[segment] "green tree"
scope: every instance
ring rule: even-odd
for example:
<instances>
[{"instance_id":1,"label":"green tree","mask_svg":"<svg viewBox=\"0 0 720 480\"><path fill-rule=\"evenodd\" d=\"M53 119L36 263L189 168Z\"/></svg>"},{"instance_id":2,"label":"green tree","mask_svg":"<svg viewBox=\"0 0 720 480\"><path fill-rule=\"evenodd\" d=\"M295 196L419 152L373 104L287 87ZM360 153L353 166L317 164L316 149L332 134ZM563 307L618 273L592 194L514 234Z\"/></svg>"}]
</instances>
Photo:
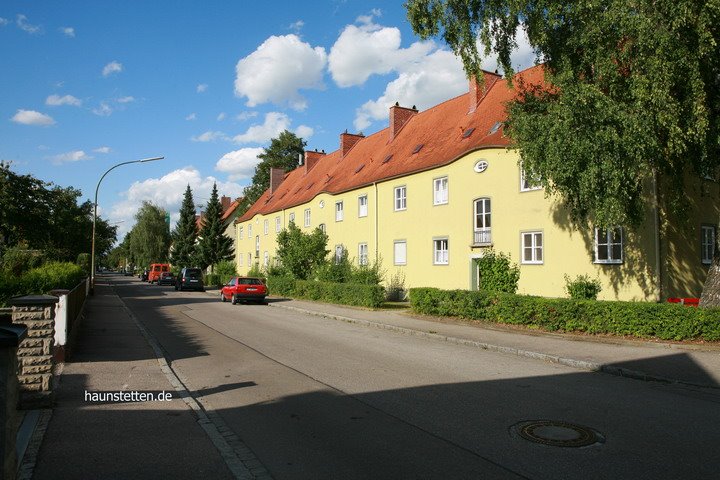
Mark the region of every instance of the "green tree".
<instances>
[{"instance_id":1,"label":"green tree","mask_svg":"<svg viewBox=\"0 0 720 480\"><path fill-rule=\"evenodd\" d=\"M196 223L196 212L191 187L188 185L186 189L180 211L180 217L176 226L171 235L173 242L171 256L171 261L174 266L182 267L191 266L197 258L197 248L196 244L198 235Z\"/></svg>"},{"instance_id":2,"label":"green tree","mask_svg":"<svg viewBox=\"0 0 720 480\"><path fill-rule=\"evenodd\" d=\"M216 265L219 261L231 259L234 251L233 240L224 234L224 227L222 219L222 206L219 199L216 184L214 184L210 199L207 204L205 213L202 222L202 226L199 234L198 253L201 268L205 268Z\"/></svg>"},{"instance_id":3,"label":"green tree","mask_svg":"<svg viewBox=\"0 0 720 480\"><path fill-rule=\"evenodd\" d=\"M167 262L169 253L170 237L165 219L167 211L151 203L145 201L135 216L136 223L129 234L129 250L134 263L137 265L145 267L152 263Z\"/></svg>"},{"instance_id":4,"label":"green tree","mask_svg":"<svg viewBox=\"0 0 720 480\"><path fill-rule=\"evenodd\" d=\"M503 252L497 252L492 249L489 249L484 252L483 256L475 260L479 270L479 289L483 290L510 293L516 293L520 275L520 270L517 264L512 264L510 255Z\"/></svg>"},{"instance_id":5,"label":"green tree","mask_svg":"<svg viewBox=\"0 0 720 480\"><path fill-rule=\"evenodd\" d=\"M239 207L241 215L250 208L270 186L270 168L281 168L287 171L295 169L299 164L298 160L300 155L304 154L306 143L302 138L298 137L293 133L285 130L276 138L271 139L270 146L263 149L263 153L257 155L261 160L256 167L251 184L243 191L243 199Z\"/></svg>"},{"instance_id":6,"label":"green tree","mask_svg":"<svg viewBox=\"0 0 720 480\"><path fill-rule=\"evenodd\" d=\"M307 279L311 273L324 263L329 251L327 247L328 237L319 227L309 234L303 233L292 221L288 227L279 233L277 239L278 244L277 257L283 267L294 277L298 279Z\"/></svg>"}]
</instances>

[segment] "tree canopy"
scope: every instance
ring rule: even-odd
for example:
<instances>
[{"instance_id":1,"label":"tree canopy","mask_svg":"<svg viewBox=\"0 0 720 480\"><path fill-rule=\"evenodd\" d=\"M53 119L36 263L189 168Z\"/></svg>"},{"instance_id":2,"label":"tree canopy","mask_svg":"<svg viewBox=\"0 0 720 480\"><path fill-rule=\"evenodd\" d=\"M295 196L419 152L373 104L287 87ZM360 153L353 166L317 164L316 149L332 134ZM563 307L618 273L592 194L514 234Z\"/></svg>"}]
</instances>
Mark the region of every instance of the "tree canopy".
<instances>
[{"instance_id":1,"label":"tree canopy","mask_svg":"<svg viewBox=\"0 0 720 480\"><path fill-rule=\"evenodd\" d=\"M217 186L215 183L202 220L202 226L199 234L198 253L198 259L202 268L216 265L219 261L232 259L234 250L233 239L224 234L224 227L222 219L223 212L221 203L218 196Z\"/></svg>"},{"instance_id":2,"label":"tree canopy","mask_svg":"<svg viewBox=\"0 0 720 480\"><path fill-rule=\"evenodd\" d=\"M507 78L514 74L510 58L519 28L525 31L538 60L544 63L548 89L515 84L521 95L510 104L507 133L519 149L524 169L541 183L550 194L558 194L568 207L574 220L602 225L636 225L643 220L643 185L661 176L666 206L682 206L684 174L718 177L720 162L720 0L612 0L593 2L541 0L409 0L406 5L413 30L424 38L440 35L461 58L469 75L479 75L482 55L495 55Z\"/></svg>"},{"instance_id":3,"label":"tree canopy","mask_svg":"<svg viewBox=\"0 0 720 480\"><path fill-rule=\"evenodd\" d=\"M129 238L129 249L131 259L135 265L143 267L153 263L167 262L169 253L170 241L169 229L165 219L167 212L163 209L149 202L145 201L135 216L136 223L128 234Z\"/></svg>"},{"instance_id":4,"label":"tree canopy","mask_svg":"<svg viewBox=\"0 0 720 480\"><path fill-rule=\"evenodd\" d=\"M270 185L270 168L281 168L287 171L292 170L298 166L299 155L304 154L304 150L306 143L303 139L297 136L293 133L285 130L276 138L271 139L270 146L263 149L263 153L257 155L261 160L255 169L251 184L245 188L243 201L239 207L241 215L251 207Z\"/></svg>"},{"instance_id":5,"label":"tree canopy","mask_svg":"<svg viewBox=\"0 0 720 480\"><path fill-rule=\"evenodd\" d=\"M298 279L307 279L316 267L323 264L328 253L327 247L328 237L320 228L316 228L312 233L306 234L297 227L294 222L290 222L289 226L278 234L277 239L278 246L276 254L282 266L294 277Z\"/></svg>"},{"instance_id":6,"label":"tree canopy","mask_svg":"<svg viewBox=\"0 0 720 480\"><path fill-rule=\"evenodd\" d=\"M191 188L188 184L184 195L180 210L180 217L176 226L171 235L173 244L172 246L171 259L172 264L181 268L187 266L192 266L197 259L196 244L197 238L196 211Z\"/></svg>"}]
</instances>

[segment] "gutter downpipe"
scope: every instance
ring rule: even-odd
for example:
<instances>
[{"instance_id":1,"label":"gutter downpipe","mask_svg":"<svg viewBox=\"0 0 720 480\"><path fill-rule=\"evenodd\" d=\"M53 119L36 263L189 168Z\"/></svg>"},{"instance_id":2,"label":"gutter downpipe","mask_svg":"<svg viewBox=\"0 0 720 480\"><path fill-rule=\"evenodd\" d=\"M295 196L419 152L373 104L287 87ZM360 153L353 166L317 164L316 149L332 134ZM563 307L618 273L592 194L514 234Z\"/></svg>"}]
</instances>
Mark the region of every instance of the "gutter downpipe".
<instances>
[{"instance_id":1,"label":"gutter downpipe","mask_svg":"<svg viewBox=\"0 0 720 480\"><path fill-rule=\"evenodd\" d=\"M659 208L657 171L653 171L653 176L654 211L655 248L656 258L656 270L657 280L656 295L658 303L662 301L661 294L662 296L662 283L663 277L661 267L660 238L660 228L659 224L660 220Z\"/></svg>"},{"instance_id":2,"label":"gutter downpipe","mask_svg":"<svg viewBox=\"0 0 720 480\"><path fill-rule=\"evenodd\" d=\"M379 259L378 233L378 195L377 182L373 182L373 184L375 195L374 201L375 205L375 233L374 231L375 237L375 263L377 266Z\"/></svg>"}]
</instances>

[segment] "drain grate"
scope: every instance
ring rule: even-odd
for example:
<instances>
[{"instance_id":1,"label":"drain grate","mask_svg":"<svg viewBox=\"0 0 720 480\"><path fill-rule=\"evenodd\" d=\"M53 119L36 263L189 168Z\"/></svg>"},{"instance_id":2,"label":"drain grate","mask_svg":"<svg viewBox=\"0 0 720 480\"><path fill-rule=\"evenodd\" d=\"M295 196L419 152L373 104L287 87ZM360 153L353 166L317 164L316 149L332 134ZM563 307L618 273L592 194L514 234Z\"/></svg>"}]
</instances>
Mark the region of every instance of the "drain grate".
<instances>
[{"instance_id":1,"label":"drain grate","mask_svg":"<svg viewBox=\"0 0 720 480\"><path fill-rule=\"evenodd\" d=\"M561 421L545 420L536 420L523 422L513 426L517 433L523 438L533 442L551 446L562 447L582 447L604 442L603 437L596 431L588 427Z\"/></svg>"}]
</instances>

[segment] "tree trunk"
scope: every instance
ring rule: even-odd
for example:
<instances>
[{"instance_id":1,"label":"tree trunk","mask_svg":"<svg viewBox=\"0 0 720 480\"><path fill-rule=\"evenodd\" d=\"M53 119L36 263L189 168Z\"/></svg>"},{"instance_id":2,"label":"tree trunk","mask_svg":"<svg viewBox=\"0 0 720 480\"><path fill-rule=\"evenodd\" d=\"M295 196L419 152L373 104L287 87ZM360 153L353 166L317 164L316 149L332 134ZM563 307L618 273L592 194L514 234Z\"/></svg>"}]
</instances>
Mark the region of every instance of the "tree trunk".
<instances>
[{"instance_id":1,"label":"tree trunk","mask_svg":"<svg viewBox=\"0 0 720 480\"><path fill-rule=\"evenodd\" d=\"M720 249L717 242L716 242L713 262L709 269L708 274L699 303L700 307L720 307Z\"/></svg>"}]
</instances>

